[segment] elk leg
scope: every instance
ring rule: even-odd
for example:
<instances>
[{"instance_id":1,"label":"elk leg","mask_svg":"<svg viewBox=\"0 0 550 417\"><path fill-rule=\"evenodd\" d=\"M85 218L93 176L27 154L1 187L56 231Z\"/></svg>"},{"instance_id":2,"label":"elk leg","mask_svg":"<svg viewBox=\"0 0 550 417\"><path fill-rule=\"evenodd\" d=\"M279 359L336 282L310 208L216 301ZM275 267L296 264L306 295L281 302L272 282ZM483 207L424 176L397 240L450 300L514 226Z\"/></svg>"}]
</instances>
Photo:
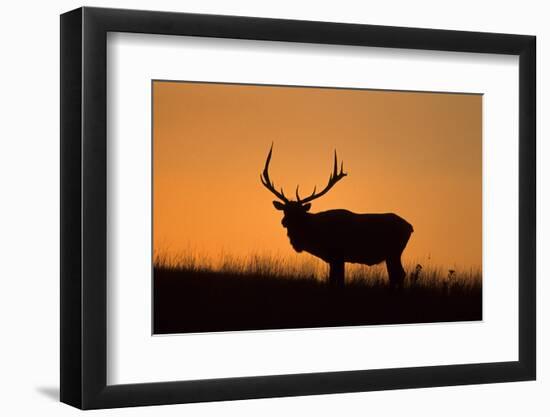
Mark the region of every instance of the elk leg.
<instances>
[{"instance_id":1,"label":"elk leg","mask_svg":"<svg viewBox=\"0 0 550 417\"><path fill-rule=\"evenodd\" d=\"M392 288L402 288L406 274L403 268L401 261L401 255L387 257L386 263L389 279L391 289Z\"/></svg>"},{"instance_id":2,"label":"elk leg","mask_svg":"<svg viewBox=\"0 0 550 417\"><path fill-rule=\"evenodd\" d=\"M332 262L328 265L330 265L329 279L329 283L332 287L339 288L343 288L345 285L345 262Z\"/></svg>"}]
</instances>

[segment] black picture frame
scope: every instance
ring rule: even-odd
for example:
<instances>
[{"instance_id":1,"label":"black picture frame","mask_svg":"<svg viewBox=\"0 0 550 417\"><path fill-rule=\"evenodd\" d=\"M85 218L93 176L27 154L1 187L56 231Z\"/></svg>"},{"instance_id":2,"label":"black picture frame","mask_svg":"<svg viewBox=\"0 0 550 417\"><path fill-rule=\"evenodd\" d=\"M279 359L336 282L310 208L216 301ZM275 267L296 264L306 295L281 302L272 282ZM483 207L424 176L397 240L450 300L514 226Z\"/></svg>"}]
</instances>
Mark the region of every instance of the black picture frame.
<instances>
[{"instance_id":1,"label":"black picture frame","mask_svg":"<svg viewBox=\"0 0 550 417\"><path fill-rule=\"evenodd\" d=\"M532 380L536 378L536 159L535 129L536 88L536 38L531 36L319 22L211 15L94 8L84 7L61 15L61 305L60 313L61 325L61 401L82 409L88 409L335 393ZM437 366L264 376L118 385L107 385L106 300L107 191L106 100L106 40L108 32L122 32L328 44L517 55L519 59L519 354L519 361Z\"/></svg>"}]
</instances>

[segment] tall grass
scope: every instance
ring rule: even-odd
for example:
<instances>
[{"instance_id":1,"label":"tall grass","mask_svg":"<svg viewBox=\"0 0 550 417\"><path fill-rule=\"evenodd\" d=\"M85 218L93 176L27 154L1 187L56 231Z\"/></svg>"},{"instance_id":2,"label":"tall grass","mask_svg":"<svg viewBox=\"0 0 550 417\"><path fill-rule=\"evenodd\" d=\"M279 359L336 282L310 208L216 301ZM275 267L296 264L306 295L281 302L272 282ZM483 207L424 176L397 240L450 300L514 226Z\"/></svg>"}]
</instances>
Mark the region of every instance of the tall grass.
<instances>
[{"instance_id":1,"label":"tall grass","mask_svg":"<svg viewBox=\"0 0 550 417\"><path fill-rule=\"evenodd\" d=\"M195 251L188 251L175 254L159 252L154 253L154 266L156 270L179 272L206 273L214 273L234 276L291 280L307 280L321 282L326 281L329 269L327 264L320 259L304 254L297 254L291 257L259 252L239 257L227 252L223 252L215 258L203 255ZM468 290L480 290L482 283L481 269L472 268L460 270L447 268L435 265L425 265L415 262L411 262L405 265L406 275L405 288L457 289ZM379 287L387 285L387 274L385 264L370 266L347 263L346 268L346 285L351 286L358 286Z\"/></svg>"}]
</instances>

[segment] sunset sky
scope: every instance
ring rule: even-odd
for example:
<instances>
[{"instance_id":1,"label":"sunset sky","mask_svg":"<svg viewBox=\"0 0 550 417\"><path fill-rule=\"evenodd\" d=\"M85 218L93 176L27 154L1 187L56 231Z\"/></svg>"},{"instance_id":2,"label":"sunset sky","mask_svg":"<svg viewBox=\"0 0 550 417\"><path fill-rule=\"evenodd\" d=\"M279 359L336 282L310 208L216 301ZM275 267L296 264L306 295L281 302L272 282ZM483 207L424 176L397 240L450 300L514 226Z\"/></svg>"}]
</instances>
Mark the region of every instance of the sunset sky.
<instances>
[{"instance_id":1,"label":"sunset sky","mask_svg":"<svg viewBox=\"0 0 550 417\"><path fill-rule=\"evenodd\" d=\"M261 185L259 177L272 141L274 145L270 173L277 187L282 186L288 196L293 195L298 183L303 194L310 193L315 184L320 189L326 184L332 165L333 153L336 149L348 175L327 194L313 202L311 212L343 208L359 213L394 212L409 221L415 230L403 255L404 263L420 262L447 268L479 268L482 261L482 95L243 85L153 81L153 244L156 253L174 254L192 251L215 259L223 253L240 257L260 252L295 257L281 222L282 213L273 208L274 197ZM302 252L301 257L312 256Z\"/></svg>"}]
</instances>

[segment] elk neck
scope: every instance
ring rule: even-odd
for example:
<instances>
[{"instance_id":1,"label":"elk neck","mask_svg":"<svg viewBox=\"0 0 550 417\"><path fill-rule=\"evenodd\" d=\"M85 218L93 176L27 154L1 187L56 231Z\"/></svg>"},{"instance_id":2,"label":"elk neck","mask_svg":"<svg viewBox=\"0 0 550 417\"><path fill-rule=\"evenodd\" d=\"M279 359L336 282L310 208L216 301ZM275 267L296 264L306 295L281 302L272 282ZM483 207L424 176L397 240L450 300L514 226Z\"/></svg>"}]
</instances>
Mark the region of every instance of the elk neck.
<instances>
[{"instance_id":1,"label":"elk neck","mask_svg":"<svg viewBox=\"0 0 550 417\"><path fill-rule=\"evenodd\" d=\"M284 214L285 215L282 221L283 226L287 229L287 235L293 248L298 252L302 252L305 248L310 232L312 221L314 214L305 212L301 213Z\"/></svg>"}]
</instances>

